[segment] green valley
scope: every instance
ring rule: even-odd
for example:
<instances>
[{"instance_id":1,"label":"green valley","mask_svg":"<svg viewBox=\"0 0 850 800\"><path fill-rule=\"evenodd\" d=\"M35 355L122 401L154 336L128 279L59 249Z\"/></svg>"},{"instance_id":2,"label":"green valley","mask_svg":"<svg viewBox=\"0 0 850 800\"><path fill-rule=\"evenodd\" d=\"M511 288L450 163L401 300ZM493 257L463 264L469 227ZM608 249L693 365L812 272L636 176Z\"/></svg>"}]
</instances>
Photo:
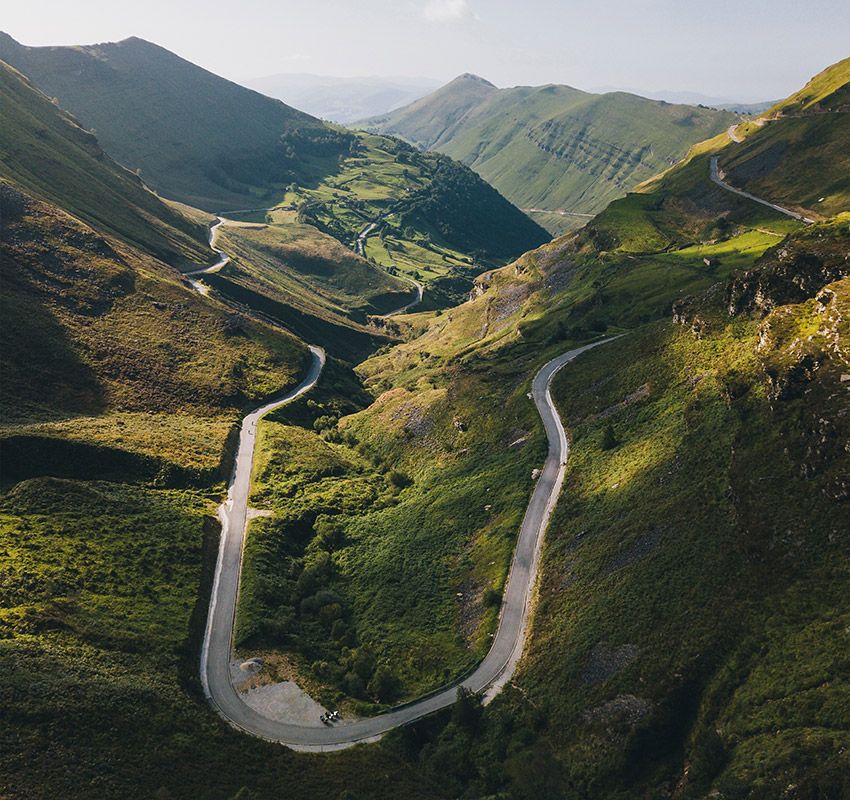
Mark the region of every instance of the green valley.
<instances>
[{"instance_id":1,"label":"green valley","mask_svg":"<svg viewBox=\"0 0 850 800\"><path fill-rule=\"evenodd\" d=\"M554 85L500 89L476 76L466 74L409 106L357 124L368 130L397 135L419 147L444 153L472 167L475 171L517 205L527 210L554 234L581 227L586 217L600 211L611 201L684 156L691 145L725 129L738 119L737 114L655 101L624 93L591 94L566 86Z\"/></svg>"},{"instance_id":2,"label":"green valley","mask_svg":"<svg viewBox=\"0 0 850 800\"><path fill-rule=\"evenodd\" d=\"M477 279L477 298L427 321L418 337L375 356L357 367L377 401L352 416L328 398L269 423L256 501L275 515L256 524L245 561L252 578L243 618L244 655L281 647L325 702L350 696L359 710L412 695L446 680L445 666L465 636L470 659L494 624L491 602L503 585L508 555L499 531L515 531L528 492L530 468L540 462L540 429L524 396L535 365L583 340L631 329L627 336L584 357L557 379L553 392L569 424L573 446L568 475L569 499L562 501L545 548L537 618L527 659L515 685L473 722L426 722L386 743L416 761L448 796L525 796L526 791L570 797L646 796L675 781L690 796L772 797L788 780L839 797L843 789L848 664L836 639L847 615L847 574L835 559L847 540L845 388L847 317L847 214L808 227L715 186L709 179L709 156L758 162L763 138L782 135L804 155L791 120L777 120L736 145L725 135L696 148L686 161L610 207L586 228ZM843 140L844 116L820 116L830 142ZM805 180L813 197L835 174L813 166ZM293 441L312 467L287 466ZM287 438L285 426L300 422L315 430ZM804 666L778 682L792 660ZM283 557L287 582L276 576Z\"/></svg>"},{"instance_id":3,"label":"green valley","mask_svg":"<svg viewBox=\"0 0 850 800\"><path fill-rule=\"evenodd\" d=\"M471 278L485 268L500 265L549 239L548 234L467 168L445 157L420 153L392 137L356 134L326 123L206 71L153 44L136 38L88 47L24 47L6 34L0 34L0 58L20 71L85 125L94 128L107 153L140 175L152 188L170 199L246 221L265 221L266 209L297 210L302 223L311 224L383 267L425 281L438 281L432 301L440 306L460 301L471 285ZM156 107L146 100L156 95Z\"/></svg>"},{"instance_id":4,"label":"green valley","mask_svg":"<svg viewBox=\"0 0 850 800\"><path fill-rule=\"evenodd\" d=\"M850 571L850 194L849 59L837 62L758 118L558 85L501 89L470 74L355 131L337 127L230 82L140 38L80 47L25 46L0 33L0 797L12 800L313 800L839 800L850 795ZM416 35L438 31L447 46L476 41L496 17L462 3L424 6ZM250 22L267 28L284 64L331 43L298 39L301 10L286 9L291 29L272 29L275 7ZM326 23L348 27L351 50L389 47L389 39L356 40L361 7ZM217 26L237 28L245 12L213 6ZM180 36L180 10L171 9L167 29Z\"/></svg>"}]
</instances>

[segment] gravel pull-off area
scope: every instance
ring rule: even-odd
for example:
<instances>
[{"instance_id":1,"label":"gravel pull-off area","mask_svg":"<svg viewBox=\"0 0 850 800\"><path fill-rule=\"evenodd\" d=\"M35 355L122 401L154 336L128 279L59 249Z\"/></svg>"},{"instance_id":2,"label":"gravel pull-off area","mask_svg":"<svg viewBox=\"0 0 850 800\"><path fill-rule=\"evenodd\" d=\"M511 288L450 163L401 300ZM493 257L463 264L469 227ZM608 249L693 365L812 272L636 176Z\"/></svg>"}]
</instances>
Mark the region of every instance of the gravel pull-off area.
<instances>
[{"instance_id":1,"label":"gravel pull-off area","mask_svg":"<svg viewBox=\"0 0 850 800\"><path fill-rule=\"evenodd\" d=\"M268 719L284 721L305 726L324 727L324 723L320 722L320 716L328 711L290 680L279 683L268 684L252 688L240 693L241 700Z\"/></svg>"},{"instance_id":2,"label":"gravel pull-off area","mask_svg":"<svg viewBox=\"0 0 850 800\"><path fill-rule=\"evenodd\" d=\"M320 716L328 711L292 681L271 682L268 669L264 669L265 664L263 658L251 658L244 661L238 659L231 661L231 680L243 702L269 719L291 721L301 725L323 727Z\"/></svg>"}]
</instances>

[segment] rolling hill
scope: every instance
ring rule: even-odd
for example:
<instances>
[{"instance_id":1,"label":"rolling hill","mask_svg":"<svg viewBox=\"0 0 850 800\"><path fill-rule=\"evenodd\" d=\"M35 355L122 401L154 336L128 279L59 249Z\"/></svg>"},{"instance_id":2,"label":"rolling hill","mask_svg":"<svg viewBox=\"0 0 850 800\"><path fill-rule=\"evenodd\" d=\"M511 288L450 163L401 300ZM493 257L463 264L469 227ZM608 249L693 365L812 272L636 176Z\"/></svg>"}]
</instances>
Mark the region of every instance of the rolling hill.
<instances>
[{"instance_id":1,"label":"rolling hill","mask_svg":"<svg viewBox=\"0 0 850 800\"><path fill-rule=\"evenodd\" d=\"M725 129L737 119L737 114L655 101L620 92L598 95L559 85L499 89L479 77L466 74L405 108L358 123L357 127L399 136L419 147L437 150L469 165L519 207L536 210L536 219L555 232L580 226L582 214L591 215L641 182L683 157L691 145Z\"/></svg>"}]
</instances>

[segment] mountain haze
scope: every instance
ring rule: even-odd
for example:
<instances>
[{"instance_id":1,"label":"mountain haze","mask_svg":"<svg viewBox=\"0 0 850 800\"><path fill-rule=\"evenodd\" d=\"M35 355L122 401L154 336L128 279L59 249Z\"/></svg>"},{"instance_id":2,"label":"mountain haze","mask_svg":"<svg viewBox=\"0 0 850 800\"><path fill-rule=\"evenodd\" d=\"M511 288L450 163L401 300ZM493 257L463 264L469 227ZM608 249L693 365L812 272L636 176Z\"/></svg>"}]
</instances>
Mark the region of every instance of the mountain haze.
<instances>
[{"instance_id":1,"label":"mountain haze","mask_svg":"<svg viewBox=\"0 0 850 800\"><path fill-rule=\"evenodd\" d=\"M440 82L426 78L380 77L346 78L306 74L277 74L253 79L246 82L247 86L320 118L344 124L387 112L412 102L437 88Z\"/></svg>"}]
</instances>

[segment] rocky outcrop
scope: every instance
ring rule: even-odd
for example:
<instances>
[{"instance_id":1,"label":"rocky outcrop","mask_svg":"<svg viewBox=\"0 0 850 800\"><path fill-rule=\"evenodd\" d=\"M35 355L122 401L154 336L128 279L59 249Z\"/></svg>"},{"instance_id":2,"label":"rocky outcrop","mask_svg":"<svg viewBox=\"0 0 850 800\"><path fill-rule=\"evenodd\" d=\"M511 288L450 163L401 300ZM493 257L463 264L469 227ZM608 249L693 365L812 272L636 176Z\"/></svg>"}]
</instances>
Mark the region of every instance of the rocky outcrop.
<instances>
[{"instance_id":1,"label":"rocky outcrop","mask_svg":"<svg viewBox=\"0 0 850 800\"><path fill-rule=\"evenodd\" d=\"M824 237L816 234L785 243L768 252L755 268L735 275L729 282L726 292L726 307L729 314L733 316L744 313L766 314L778 306L803 302L816 296L825 285L850 275L850 239L847 235L836 237Z\"/></svg>"}]
</instances>

